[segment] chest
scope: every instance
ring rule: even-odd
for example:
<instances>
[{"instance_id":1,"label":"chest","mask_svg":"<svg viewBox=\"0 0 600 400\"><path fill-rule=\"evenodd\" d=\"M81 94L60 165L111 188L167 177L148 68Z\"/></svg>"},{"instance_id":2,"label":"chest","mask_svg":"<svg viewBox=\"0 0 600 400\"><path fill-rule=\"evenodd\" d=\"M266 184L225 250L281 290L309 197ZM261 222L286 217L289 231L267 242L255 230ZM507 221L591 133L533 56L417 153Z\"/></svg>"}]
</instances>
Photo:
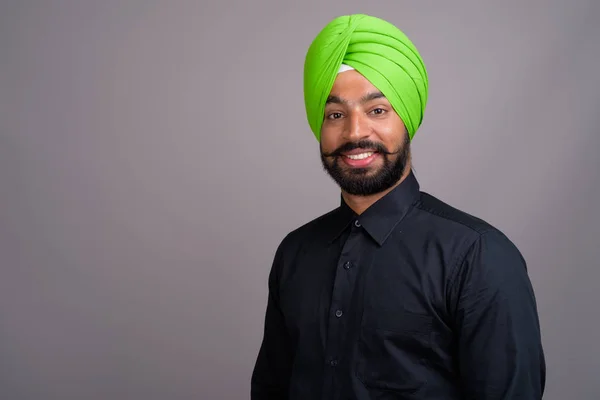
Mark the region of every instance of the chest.
<instances>
[{"instance_id":1,"label":"chest","mask_svg":"<svg viewBox=\"0 0 600 400\"><path fill-rule=\"evenodd\" d=\"M308 251L298 256L288 268L287 275L280 289L281 304L289 328L293 333L301 334L303 330L323 330L342 319L346 330L365 326L391 332L416 332L431 328L434 324L443 326L446 315L446 283L454 255L434 241L402 239L389 240L382 246L359 235L351 236L342 245L329 247L324 251Z\"/></svg>"}]
</instances>

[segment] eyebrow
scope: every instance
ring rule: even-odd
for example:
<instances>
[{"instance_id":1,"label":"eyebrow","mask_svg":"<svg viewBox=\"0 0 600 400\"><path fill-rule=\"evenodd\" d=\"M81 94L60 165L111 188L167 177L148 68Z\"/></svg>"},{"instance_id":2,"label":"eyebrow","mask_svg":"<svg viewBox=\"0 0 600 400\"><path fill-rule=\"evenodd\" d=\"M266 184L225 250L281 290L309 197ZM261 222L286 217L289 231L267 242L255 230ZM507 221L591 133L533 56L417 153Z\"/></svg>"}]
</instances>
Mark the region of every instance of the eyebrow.
<instances>
[{"instance_id":1,"label":"eyebrow","mask_svg":"<svg viewBox=\"0 0 600 400\"><path fill-rule=\"evenodd\" d=\"M360 103L365 103L369 101L381 98L385 98L385 97L382 92L378 91L376 92L371 92L367 94L360 99ZM335 104L347 104L348 102L347 100L343 99L338 96L332 95L330 95L327 99L326 104L334 103Z\"/></svg>"}]
</instances>

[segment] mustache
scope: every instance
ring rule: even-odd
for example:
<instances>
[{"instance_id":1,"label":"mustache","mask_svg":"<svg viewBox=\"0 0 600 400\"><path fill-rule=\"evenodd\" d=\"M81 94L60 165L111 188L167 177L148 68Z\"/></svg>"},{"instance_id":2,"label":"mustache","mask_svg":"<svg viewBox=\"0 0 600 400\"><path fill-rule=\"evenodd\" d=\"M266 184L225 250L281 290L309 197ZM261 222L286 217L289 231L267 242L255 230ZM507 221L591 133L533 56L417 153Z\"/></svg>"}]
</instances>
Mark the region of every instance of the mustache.
<instances>
[{"instance_id":1,"label":"mustache","mask_svg":"<svg viewBox=\"0 0 600 400\"><path fill-rule=\"evenodd\" d=\"M389 151L383 144L374 142L372 141L364 140L357 142L348 142L342 145L330 153L322 152L323 157L337 157L342 156L342 153L348 152L357 149L367 149L374 150L379 153L387 155L399 154L402 150L397 151L393 152Z\"/></svg>"}]
</instances>

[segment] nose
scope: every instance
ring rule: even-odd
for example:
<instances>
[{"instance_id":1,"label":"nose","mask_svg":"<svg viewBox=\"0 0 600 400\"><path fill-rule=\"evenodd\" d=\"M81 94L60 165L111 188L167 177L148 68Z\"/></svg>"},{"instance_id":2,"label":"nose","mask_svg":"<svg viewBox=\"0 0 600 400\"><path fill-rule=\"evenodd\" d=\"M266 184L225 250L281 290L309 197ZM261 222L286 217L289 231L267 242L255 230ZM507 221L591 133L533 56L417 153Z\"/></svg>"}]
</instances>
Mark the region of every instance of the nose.
<instances>
[{"instance_id":1,"label":"nose","mask_svg":"<svg viewBox=\"0 0 600 400\"><path fill-rule=\"evenodd\" d=\"M347 118L347 122L345 131L346 133L346 140L351 141L358 141L362 139L367 138L370 134L370 130L367 119L361 112L356 111L351 113L349 118Z\"/></svg>"}]
</instances>

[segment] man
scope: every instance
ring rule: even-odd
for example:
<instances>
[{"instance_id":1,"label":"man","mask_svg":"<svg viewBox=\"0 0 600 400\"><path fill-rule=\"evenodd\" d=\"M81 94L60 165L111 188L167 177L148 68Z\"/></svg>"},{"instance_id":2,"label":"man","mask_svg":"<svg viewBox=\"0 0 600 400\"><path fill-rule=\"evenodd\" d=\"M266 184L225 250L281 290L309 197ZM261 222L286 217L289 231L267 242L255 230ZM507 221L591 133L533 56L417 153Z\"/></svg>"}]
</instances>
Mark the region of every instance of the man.
<instances>
[{"instance_id":1,"label":"man","mask_svg":"<svg viewBox=\"0 0 600 400\"><path fill-rule=\"evenodd\" d=\"M417 49L403 33L386 21L362 14L338 17L329 23L314 40L306 54L304 84L308 122L320 145L323 166L341 189L341 206L289 233L278 247L269 277L269 291L263 339L251 380L251 399L423 399L434 400L469 399L480 400L541 399L545 383L545 367L536 302L523 257L513 243L500 231L484 221L452 207L421 190L411 168L410 143L422 121L427 97L428 83L425 67Z\"/></svg>"}]
</instances>

